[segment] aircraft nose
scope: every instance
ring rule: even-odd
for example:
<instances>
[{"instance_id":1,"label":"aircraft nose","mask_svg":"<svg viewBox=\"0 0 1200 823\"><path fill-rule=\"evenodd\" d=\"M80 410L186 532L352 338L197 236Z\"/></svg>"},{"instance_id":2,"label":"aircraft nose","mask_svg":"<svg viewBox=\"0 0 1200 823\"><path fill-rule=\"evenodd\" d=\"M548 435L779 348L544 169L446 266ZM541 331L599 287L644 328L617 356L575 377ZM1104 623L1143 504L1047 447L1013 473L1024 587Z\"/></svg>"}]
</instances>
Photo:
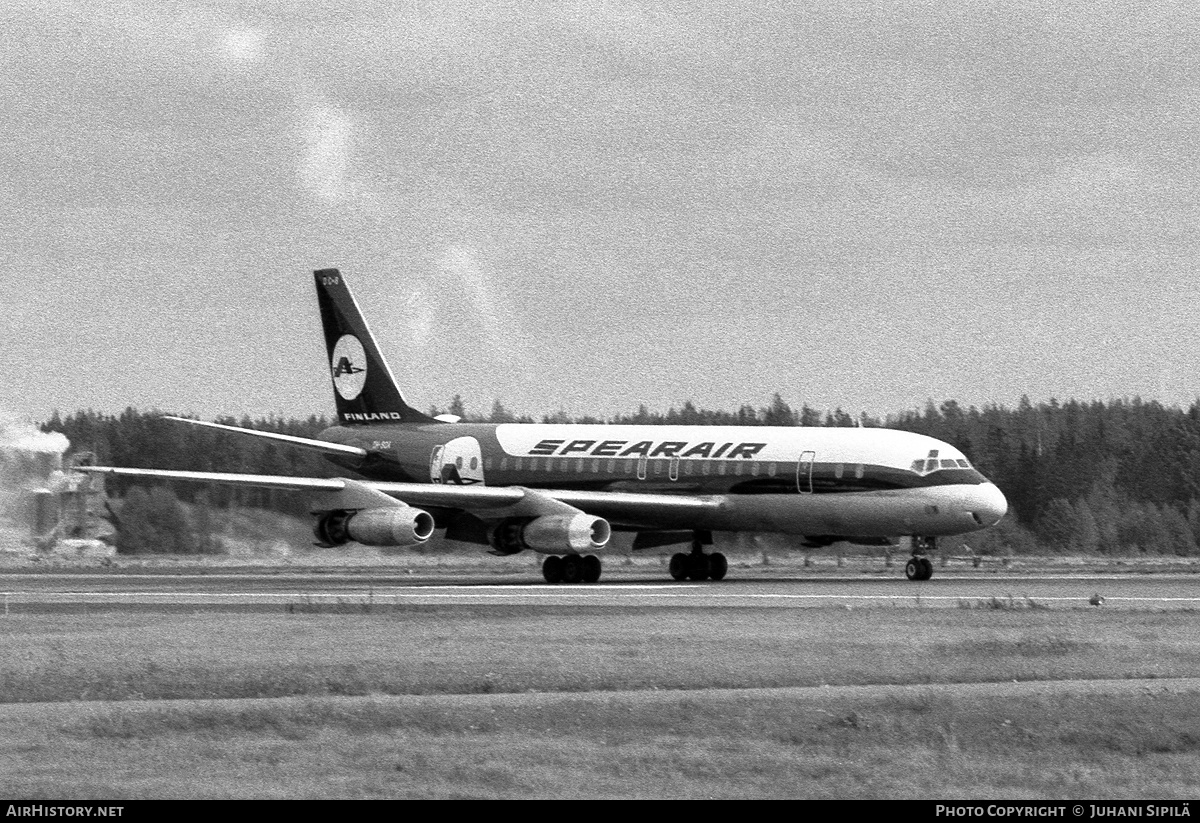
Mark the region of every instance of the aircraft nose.
<instances>
[{"instance_id":1,"label":"aircraft nose","mask_svg":"<svg viewBox=\"0 0 1200 823\"><path fill-rule=\"evenodd\" d=\"M969 506L972 516L983 528L994 525L1000 521L1007 511L1007 502L1005 497L995 484L989 482L980 485L973 491Z\"/></svg>"}]
</instances>

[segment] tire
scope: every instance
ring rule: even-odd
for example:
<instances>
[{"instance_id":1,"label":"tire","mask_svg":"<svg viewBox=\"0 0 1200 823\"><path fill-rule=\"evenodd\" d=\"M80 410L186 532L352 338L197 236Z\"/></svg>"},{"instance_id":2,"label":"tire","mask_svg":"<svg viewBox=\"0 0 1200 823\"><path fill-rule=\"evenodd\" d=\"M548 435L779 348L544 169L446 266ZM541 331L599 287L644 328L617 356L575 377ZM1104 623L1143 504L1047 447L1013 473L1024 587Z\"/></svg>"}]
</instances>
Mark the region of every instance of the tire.
<instances>
[{"instance_id":1,"label":"tire","mask_svg":"<svg viewBox=\"0 0 1200 823\"><path fill-rule=\"evenodd\" d=\"M720 553L714 553L709 556L709 579L716 581L723 580L727 574L728 564L726 557Z\"/></svg>"},{"instance_id":2,"label":"tire","mask_svg":"<svg viewBox=\"0 0 1200 823\"><path fill-rule=\"evenodd\" d=\"M694 581L702 581L708 579L710 575L710 555L700 554L688 556L688 577Z\"/></svg>"},{"instance_id":3,"label":"tire","mask_svg":"<svg viewBox=\"0 0 1200 823\"><path fill-rule=\"evenodd\" d=\"M933 575L933 563L926 557L921 557L920 562L922 573L921 580L930 580Z\"/></svg>"},{"instance_id":4,"label":"tire","mask_svg":"<svg viewBox=\"0 0 1200 823\"><path fill-rule=\"evenodd\" d=\"M907 561L905 568L905 574L908 580L913 581L917 581L922 579L923 570L922 565L916 557L912 557Z\"/></svg>"},{"instance_id":5,"label":"tire","mask_svg":"<svg viewBox=\"0 0 1200 823\"><path fill-rule=\"evenodd\" d=\"M564 583L573 584L581 582L583 578L583 559L578 555L567 555L562 558L562 579Z\"/></svg>"},{"instance_id":6,"label":"tire","mask_svg":"<svg viewBox=\"0 0 1200 823\"><path fill-rule=\"evenodd\" d=\"M602 563L600 559L594 555L587 555L583 557L582 577L583 583L595 583L600 579L602 571Z\"/></svg>"},{"instance_id":7,"label":"tire","mask_svg":"<svg viewBox=\"0 0 1200 823\"><path fill-rule=\"evenodd\" d=\"M563 569L562 558L558 556L552 555L546 558L543 562L542 569L545 581L550 584L556 584L562 582L563 578Z\"/></svg>"},{"instance_id":8,"label":"tire","mask_svg":"<svg viewBox=\"0 0 1200 823\"><path fill-rule=\"evenodd\" d=\"M671 558L669 565L669 572L671 577L677 581L682 581L686 579L688 575L688 555L681 553L676 553Z\"/></svg>"}]
</instances>

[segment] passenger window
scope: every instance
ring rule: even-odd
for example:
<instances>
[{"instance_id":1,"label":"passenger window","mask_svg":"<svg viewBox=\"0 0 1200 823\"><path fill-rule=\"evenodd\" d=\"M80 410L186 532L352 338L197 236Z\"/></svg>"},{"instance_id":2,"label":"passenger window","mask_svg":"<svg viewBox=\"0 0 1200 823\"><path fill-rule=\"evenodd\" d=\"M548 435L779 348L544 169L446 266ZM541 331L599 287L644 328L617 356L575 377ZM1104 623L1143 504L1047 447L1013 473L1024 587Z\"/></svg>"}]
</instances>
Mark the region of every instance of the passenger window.
<instances>
[{"instance_id":1,"label":"passenger window","mask_svg":"<svg viewBox=\"0 0 1200 823\"><path fill-rule=\"evenodd\" d=\"M726 474L726 461L717 461L717 471L718 475L723 476Z\"/></svg>"},{"instance_id":2,"label":"passenger window","mask_svg":"<svg viewBox=\"0 0 1200 823\"><path fill-rule=\"evenodd\" d=\"M508 457L502 457L500 463L500 471L507 471L508 467Z\"/></svg>"},{"instance_id":3,"label":"passenger window","mask_svg":"<svg viewBox=\"0 0 1200 823\"><path fill-rule=\"evenodd\" d=\"M862 479L864 476L864 464L856 464L855 469L855 479Z\"/></svg>"},{"instance_id":4,"label":"passenger window","mask_svg":"<svg viewBox=\"0 0 1200 823\"><path fill-rule=\"evenodd\" d=\"M472 457L470 463L470 467L473 471L478 468L478 457Z\"/></svg>"},{"instance_id":5,"label":"passenger window","mask_svg":"<svg viewBox=\"0 0 1200 823\"><path fill-rule=\"evenodd\" d=\"M706 476L711 473L711 464L708 460L704 460L701 464L701 471L702 475Z\"/></svg>"},{"instance_id":6,"label":"passenger window","mask_svg":"<svg viewBox=\"0 0 1200 823\"><path fill-rule=\"evenodd\" d=\"M491 471L493 464L493 458L489 457L485 459L484 467L485 465L485 471Z\"/></svg>"},{"instance_id":7,"label":"passenger window","mask_svg":"<svg viewBox=\"0 0 1200 823\"><path fill-rule=\"evenodd\" d=\"M834 473L835 479L841 479L844 474L844 464L839 463L834 466Z\"/></svg>"},{"instance_id":8,"label":"passenger window","mask_svg":"<svg viewBox=\"0 0 1200 823\"><path fill-rule=\"evenodd\" d=\"M460 457L456 458L455 463L456 468L461 470L463 467L463 459L460 455Z\"/></svg>"},{"instance_id":9,"label":"passenger window","mask_svg":"<svg viewBox=\"0 0 1200 823\"><path fill-rule=\"evenodd\" d=\"M633 465L634 461L631 459L627 459L625 463L624 470L625 473L632 473L633 469Z\"/></svg>"},{"instance_id":10,"label":"passenger window","mask_svg":"<svg viewBox=\"0 0 1200 823\"><path fill-rule=\"evenodd\" d=\"M776 463L772 462L768 464L767 472L769 477L775 477L777 473L777 467Z\"/></svg>"},{"instance_id":11,"label":"passenger window","mask_svg":"<svg viewBox=\"0 0 1200 823\"><path fill-rule=\"evenodd\" d=\"M522 468L523 459L519 457L515 461L515 470L521 470Z\"/></svg>"},{"instance_id":12,"label":"passenger window","mask_svg":"<svg viewBox=\"0 0 1200 823\"><path fill-rule=\"evenodd\" d=\"M758 476L760 469L760 465L756 462L750 462L750 474L753 476Z\"/></svg>"},{"instance_id":13,"label":"passenger window","mask_svg":"<svg viewBox=\"0 0 1200 823\"><path fill-rule=\"evenodd\" d=\"M584 458L578 458L576 462L576 472L581 474L584 470Z\"/></svg>"},{"instance_id":14,"label":"passenger window","mask_svg":"<svg viewBox=\"0 0 1200 823\"><path fill-rule=\"evenodd\" d=\"M591 465L591 469L592 473L599 473L599 458L593 458Z\"/></svg>"},{"instance_id":15,"label":"passenger window","mask_svg":"<svg viewBox=\"0 0 1200 823\"><path fill-rule=\"evenodd\" d=\"M741 476L743 472L743 464L739 461L734 463L734 472L736 476Z\"/></svg>"}]
</instances>

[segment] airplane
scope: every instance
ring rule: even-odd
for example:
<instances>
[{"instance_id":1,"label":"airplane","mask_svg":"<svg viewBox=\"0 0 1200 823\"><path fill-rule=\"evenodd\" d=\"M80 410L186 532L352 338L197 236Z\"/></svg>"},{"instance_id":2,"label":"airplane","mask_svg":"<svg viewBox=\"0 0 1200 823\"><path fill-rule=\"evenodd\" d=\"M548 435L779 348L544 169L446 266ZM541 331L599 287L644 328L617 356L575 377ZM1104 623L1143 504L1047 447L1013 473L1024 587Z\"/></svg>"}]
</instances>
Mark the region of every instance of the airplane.
<instances>
[{"instance_id":1,"label":"airplane","mask_svg":"<svg viewBox=\"0 0 1200 823\"><path fill-rule=\"evenodd\" d=\"M177 417L173 420L315 451L360 477L319 478L89 466L76 467L81 471L132 477L172 479L290 490L308 494L318 545L332 547L352 542L381 547L416 547L442 529L447 539L476 543L499 557L529 550L545 555L541 572L547 583L595 583L602 575L601 553L615 531L634 533L633 551L690 546L673 554L667 570L674 580L719 581L726 577L729 562L721 552L709 551L715 531L798 534L806 547L819 547L843 540L870 545L897 545L903 535L913 538L905 575L910 580L930 580L937 538L980 530L998 523L1008 509L1004 495L954 446L920 434L880 428L500 423L466 423L451 415L429 416L408 405L345 279L338 269L319 269L313 273L339 423L312 439Z\"/></svg>"}]
</instances>

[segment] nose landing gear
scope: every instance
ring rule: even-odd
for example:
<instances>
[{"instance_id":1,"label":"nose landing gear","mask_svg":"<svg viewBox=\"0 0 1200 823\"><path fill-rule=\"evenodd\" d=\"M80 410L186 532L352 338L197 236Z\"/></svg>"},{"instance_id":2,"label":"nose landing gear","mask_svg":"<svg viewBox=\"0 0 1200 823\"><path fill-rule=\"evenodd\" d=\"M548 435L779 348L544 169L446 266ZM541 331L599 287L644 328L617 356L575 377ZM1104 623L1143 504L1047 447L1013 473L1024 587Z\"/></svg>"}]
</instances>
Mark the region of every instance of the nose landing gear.
<instances>
[{"instance_id":1,"label":"nose landing gear","mask_svg":"<svg viewBox=\"0 0 1200 823\"><path fill-rule=\"evenodd\" d=\"M915 581L929 580L933 574L933 565L926 553L936 550L936 538L913 535L912 540L912 556L906 564L905 573L908 580Z\"/></svg>"}]
</instances>

